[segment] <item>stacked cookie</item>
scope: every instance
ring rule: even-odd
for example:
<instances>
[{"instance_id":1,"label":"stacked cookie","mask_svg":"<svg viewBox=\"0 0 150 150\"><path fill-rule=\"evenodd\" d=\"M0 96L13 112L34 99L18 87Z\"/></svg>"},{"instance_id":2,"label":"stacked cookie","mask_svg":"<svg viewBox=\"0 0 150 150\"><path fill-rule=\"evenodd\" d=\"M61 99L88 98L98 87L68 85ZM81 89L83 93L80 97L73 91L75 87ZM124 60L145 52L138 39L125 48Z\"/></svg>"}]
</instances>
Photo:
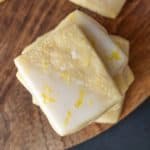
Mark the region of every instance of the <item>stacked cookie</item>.
<instances>
[{"instance_id":1,"label":"stacked cookie","mask_svg":"<svg viewBox=\"0 0 150 150\"><path fill-rule=\"evenodd\" d=\"M128 65L129 51L129 42L121 37L109 35L105 28L102 26L92 18L80 11L74 11L69 15L53 30L40 37L34 42L23 50L22 54L15 59L15 63L18 70L17 77L31 94L33 98L33 103L39 106L46 116L54 129L58 134L62 136L76 132L82 128L95 121L101 123L113 123L118 121L126 91L132 82L134 77L130 68Z\"/></svg>"}]
</instances>

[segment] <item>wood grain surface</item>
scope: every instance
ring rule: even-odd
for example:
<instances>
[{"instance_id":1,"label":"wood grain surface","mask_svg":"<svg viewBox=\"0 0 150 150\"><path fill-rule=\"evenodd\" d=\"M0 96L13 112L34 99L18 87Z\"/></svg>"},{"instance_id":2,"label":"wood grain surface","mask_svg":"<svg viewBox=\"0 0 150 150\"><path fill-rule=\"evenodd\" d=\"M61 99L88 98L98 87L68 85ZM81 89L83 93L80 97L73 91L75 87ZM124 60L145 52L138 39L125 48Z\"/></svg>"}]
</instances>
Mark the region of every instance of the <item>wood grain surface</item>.
<instances>
[{"instance_id":1,"label":"wood grain surface","mask_svg":"<svg viewBox=\"0 0 150 150\"><path fill-rule=\"evenodd\" d=\"M54 27L69 13L77 8L82 10L92 16L106 27L110 33L120 35L130 40L131 46L130 64L136 77L135 81L128 91L123 112L121 117L123 118L133 111L136 108L144 101L146 97L150 96L150 0L128 0L119 17L115 20L106 19L91 12L71 4L68 0L6 0L4 3L0 4L0 150L62 150L82 142L99 134L112 126L112 125L93 124L79 132L70 136L62 137L59 136L53 131L46 118L38 107L34 106L31 101L31 96L21 84L17 80L15 76L16 70L13 61L14 58L21 53L22 49L34 40L40 35L48 31Z\"/></svg>"}]
</instances>

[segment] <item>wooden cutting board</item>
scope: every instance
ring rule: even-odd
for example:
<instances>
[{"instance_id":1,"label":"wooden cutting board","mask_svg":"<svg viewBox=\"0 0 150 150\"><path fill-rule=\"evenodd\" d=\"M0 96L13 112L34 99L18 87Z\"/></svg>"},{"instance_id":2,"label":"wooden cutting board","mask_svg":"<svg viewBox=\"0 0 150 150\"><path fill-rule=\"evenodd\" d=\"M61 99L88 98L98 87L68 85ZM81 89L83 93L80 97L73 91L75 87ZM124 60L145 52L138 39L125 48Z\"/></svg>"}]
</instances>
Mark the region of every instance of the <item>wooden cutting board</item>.
<instances>
[{"instance_id":1,"label":"wooden cutting board","mask_svg":"<svg viewBox=\"0 0 150 150\"><path fill-rule=\"evenodd\" d=\"M6 0L6 2L0 4L0 150L62 150L87 140L101 133L113 125L93 124L79 132L70 136L62 137L59 136L53 131L46 118L38 107L34 106L31 101L31 96L21 84L17 80L15 76L16 70L13 61L14 58L21 53L22 49L34 40L40 35L48 31L54 27L68 14L72 11L78 8L91 15L108 29L110 33L120 35L130 40L131 46L130 64L134 72L136 79L135 81L128 91L124 107L121 118L125 117L141 104L150 94L150 0L128 0L128 1L119 17L115 20L104 19L104 18L72 4L67 0Z\"/></svg>"}]
</instances>

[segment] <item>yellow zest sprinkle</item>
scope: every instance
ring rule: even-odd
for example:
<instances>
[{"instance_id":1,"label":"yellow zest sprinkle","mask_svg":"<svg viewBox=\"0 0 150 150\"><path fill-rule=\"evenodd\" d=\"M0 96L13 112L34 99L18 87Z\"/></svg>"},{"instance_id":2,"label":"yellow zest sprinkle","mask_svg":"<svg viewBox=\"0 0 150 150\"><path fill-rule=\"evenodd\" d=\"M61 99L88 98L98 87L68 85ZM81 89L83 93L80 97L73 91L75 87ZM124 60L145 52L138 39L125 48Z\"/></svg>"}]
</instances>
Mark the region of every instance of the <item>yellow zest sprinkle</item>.
<instances>
[{"instance_id":1,"label":"yellow zest sprinkle","mask_svg":"<svg viewBox=\"0 0 150 150\"><path fill-rule=\"evenodd\" d=\"M44 103L50 103L48 102L53 103L57 101L53 98L51 97L50 96L50 95L52 91L52 89L48 86L46 85L44 88L44 92L42 94L42 98L43 96Z\"/></svg>"},{"instance_id":2,"label":"yellow zest sprinkle","mask_svg":"<svg viewBox=\"0 0 150 150\"><path fill-rule=\"evenodd\" d=\"M44 88L45 93L49 94L50 92L51 94L52 90L49 86L46 85Z\"/></svg>"},{"instance_id":3,"label":"yellow zest sprinkle","mask_svg":"<svg viewBox=\"0 0 150 150\"><path fill-rule=\"evenodd\" d=\"M78 98L75 104L75 107L78 108L79 108L83 105L85 94L84 90L82 88L80 91L79 100Z\"/></svg>"},{"instance_id":4,"label":"yellow zest sprinkle","mask_svg":"<svg viewBox=\"0 0 150 150\"><path fill-rule=\"evenodd\" d=\"M44 93L42 95L44 102L45 103L52 103L56 102L56 100L48 95Z\"/></svg>"},{"instance_id":5,"label":"yellow zest sprinkle","mask_svg":"<svg viewBox=\"0 0 150 150\"><path fill-rule=\"evenodd\" d=\"M72 116L72 112L70 111L68 111L65 118L64 123L65 127L66 126L68 125L70 121Z\"/></svg>"},{"instance_id":6,"label":"yellow zest sprinkle","mask_svg":"<svg viewBox=\"0 0 150 150\"><path fill-rule=\"evenodd\" d=\"M89 100L88 103L89 106L93 106L93 102L94 104L93 100Z\"/></svg>"},{"instance_id":7,"label":"yellow zest sprinkle","mask_svg":"<svg viewBox=\"0 0 150 150\"><path fill-rule=\"evenodd\" d=\"M122 59L121 58L118 52L114 51L113 50L111 57L111 59L118 60Z\"/></svg>"},{"instance_id":8,"label":"yellow zest sprinkle","mask_svg":"<svg viewBox=\"0 0 150 150\"><path fill-rule=\"evenodd\" d=\"M62 71L61 76L66 82L67 80L67 83L70 83L71 79L70 74L67 72L63 72Z\"/></svg>"}]
</instances>

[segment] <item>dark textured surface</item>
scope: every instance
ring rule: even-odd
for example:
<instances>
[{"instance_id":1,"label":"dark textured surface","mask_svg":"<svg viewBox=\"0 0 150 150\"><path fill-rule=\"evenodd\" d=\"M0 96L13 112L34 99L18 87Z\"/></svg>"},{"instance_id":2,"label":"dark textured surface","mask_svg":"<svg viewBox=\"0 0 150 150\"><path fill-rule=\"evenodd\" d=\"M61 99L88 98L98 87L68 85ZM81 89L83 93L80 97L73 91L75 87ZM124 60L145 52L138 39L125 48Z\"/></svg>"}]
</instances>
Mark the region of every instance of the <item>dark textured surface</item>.
<instances>
[{"instance_id":1,"label":"dark textured surface","mask_svg":"<svg viewBox=\"0 0 150 150\"><path fill-rule=\"evenodd\" d=\"M104 133L91 140L84 143L73 148L71 149L74 150L150 150L150 97L148 100L135 111L129 116L114 127L110 129Z\"/></svg>"},{"instance_id":2,"label":"dark textured surface","mask_svg":"<svg viewBox=\"0 0 150 150\"><path fill-rule=\"evenodd\" d=\"M4 3L0 4L0 150L62 150L87 140L101 133L111 127L113 125L92 124L79 132L65 137L60 137L53 131L46 118L39 108L33 105L31 101L31 96L19 82L16 78L16 70L13 59L21 53L22 49L36 39L40 35L52 29L68 14L72 11L78 8L87 13L107 28L110 33L120 35L128 39L131 44L130 65L135 75L135 81L130 88L125 99L125 105L122 114L122 118L128 115L140 105L150 94L150 0L128 0L120 15L114 20L107 19L74 5L67 0L6 0Z\"/></svg>"}]
</instances>

